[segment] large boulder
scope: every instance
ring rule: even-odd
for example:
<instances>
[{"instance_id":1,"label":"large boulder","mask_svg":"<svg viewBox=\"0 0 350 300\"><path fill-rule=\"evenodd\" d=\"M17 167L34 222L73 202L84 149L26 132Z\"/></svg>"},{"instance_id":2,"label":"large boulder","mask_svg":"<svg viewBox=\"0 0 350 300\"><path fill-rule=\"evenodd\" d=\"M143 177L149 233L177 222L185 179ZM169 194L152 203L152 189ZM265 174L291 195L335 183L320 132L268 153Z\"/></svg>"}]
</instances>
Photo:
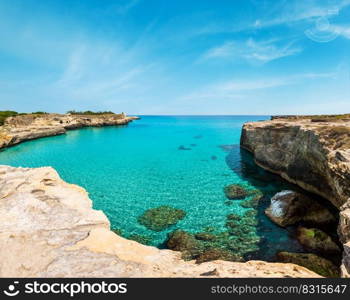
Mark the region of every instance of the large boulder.
<instances>
[{"instance_id":1,"label":"large boulder","mask_svg":"<svg viewBox=\"0 0 350 300\"><path fill-rule=\"evenodd\" d=\"M305 253L298 253L282 252L277 253L277 259L281 262L287 263L291 263L302 266L315 272L325 277L340 277L340 272L339 268L330 261L315 254Z\"/></svg>"},{"instance_id":2,"label":"large boulder","mask_svg":"<svg viewBox=\"0 0 350 300\"><path fill-rule=\"evenodd\" d=\"M278 193L271 198L271 204L265 211L266 215L279 226L284 227L296 224L301 221L309 224L318 225L324 225L336 222L336 219L332 213L325 207L316 201L300 193L289 190L285 190Z\"/></svg>"},{"instance_id":3,"label":"large boulder","mask_svg":"<svg viewBox=\"0 0 350 300\"><path fill-rule=\"evenodd\" d=\"M320 229L312 228L299 227L297 231L297 238L301 245L308 251L317 253L328 254L340 254L341 250L337 244L333 241L331 237Z\"/></svg>"}]
</instances>

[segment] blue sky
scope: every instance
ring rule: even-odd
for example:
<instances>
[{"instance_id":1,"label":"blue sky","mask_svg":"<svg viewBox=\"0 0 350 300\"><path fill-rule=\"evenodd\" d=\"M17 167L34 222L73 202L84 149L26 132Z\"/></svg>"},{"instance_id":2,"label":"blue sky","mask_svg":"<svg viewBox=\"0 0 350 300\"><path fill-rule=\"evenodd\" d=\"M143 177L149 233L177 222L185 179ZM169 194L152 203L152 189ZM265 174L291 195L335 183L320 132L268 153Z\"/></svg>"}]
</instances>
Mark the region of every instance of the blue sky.
<instances>
[{"instance_id":1,"label":"blue sky","mask_svg":"<svg viewBox=\"0 0 350 300\"><path fill-rule=\"evenodd\" d=\"M0 0L0 110L66 112L71 109L80 110L112 110L116 112L124 111L130 114L265 114L350 113L350 0L219 0L184 1L148 0L45 0Z\"/></svg>"}]
</instances>

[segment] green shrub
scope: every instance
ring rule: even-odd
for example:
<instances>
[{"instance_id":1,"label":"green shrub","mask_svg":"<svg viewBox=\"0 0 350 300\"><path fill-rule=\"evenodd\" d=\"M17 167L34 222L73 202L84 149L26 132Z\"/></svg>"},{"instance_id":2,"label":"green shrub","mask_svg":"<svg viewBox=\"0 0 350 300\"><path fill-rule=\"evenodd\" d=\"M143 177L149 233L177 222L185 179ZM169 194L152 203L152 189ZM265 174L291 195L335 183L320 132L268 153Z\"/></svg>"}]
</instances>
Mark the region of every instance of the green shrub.
<instances>
[{"instance_id":1,"label":"green shrub","mask_svg":"<svg viewBox=\"0 0 350 300\"><path fill-rule=\"evenodd\" d=\"M15 111L0 111L0 126L3 125L6 119L6 118L17 115L18 113Z\"/></svg>"},{"instance_id":2,"label":"green shrub","mask_svg":"<svg viewBox=\"0 0 350 300\"><path fill-rule=\"evenodd\" d=\"M111 114L115 114L114 112L110 111L101 111L95 112L87 110L89 111L79 111L71 110L67 112L67 114L70 113L68 114L77 115L96 115Z\"/></svg>"}]
</instances>

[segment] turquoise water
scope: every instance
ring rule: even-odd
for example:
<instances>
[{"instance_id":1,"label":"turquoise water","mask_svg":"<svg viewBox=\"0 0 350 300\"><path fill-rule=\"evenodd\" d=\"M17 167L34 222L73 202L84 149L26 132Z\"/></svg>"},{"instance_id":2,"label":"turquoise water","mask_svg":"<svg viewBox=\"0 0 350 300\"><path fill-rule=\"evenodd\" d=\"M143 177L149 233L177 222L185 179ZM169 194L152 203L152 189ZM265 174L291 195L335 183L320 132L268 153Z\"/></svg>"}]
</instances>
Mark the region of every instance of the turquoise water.
<instances>
[{"instance_id":1,"label":"turquoise water","mask_svg":"<svg viewBox=\"0 0 350 300\"><path fill-rule=\"evenodd\" d=\"M28 167L53 166L64 180L84 187L88 192L95 208L103 210L111 222L113 228L121 229L125 237L133 234L144 235L151 239L151 244L162 248L167 238L167 234L177 228L192 232L211 230L218 232L226 231L226 216L231 213L242 215L248 210L240 205L241 201L227 202L223 189L227 184L238 183L262 191L264 197L258 207L258 224L252 234L257 237L244 255L248 258L259 258L271 260L277 250L297 251L300 247L292 238L292 229L286 230L275 226L264 216L263 211L268 204L271 196L282 189L290 187L287 183L255 166L250 155L238 147L243 122L269 119L265 116L176 117L143 116L140 120L132 122L128 126L80 129L71 131L64 135L30 141L7 149L0 152L0 164ZM186 211L186 217L166 230L159 232L149 230L137 222L137 218L147 209L156 207L162 205L169 205Z\"/></svg>"}]
</instances>

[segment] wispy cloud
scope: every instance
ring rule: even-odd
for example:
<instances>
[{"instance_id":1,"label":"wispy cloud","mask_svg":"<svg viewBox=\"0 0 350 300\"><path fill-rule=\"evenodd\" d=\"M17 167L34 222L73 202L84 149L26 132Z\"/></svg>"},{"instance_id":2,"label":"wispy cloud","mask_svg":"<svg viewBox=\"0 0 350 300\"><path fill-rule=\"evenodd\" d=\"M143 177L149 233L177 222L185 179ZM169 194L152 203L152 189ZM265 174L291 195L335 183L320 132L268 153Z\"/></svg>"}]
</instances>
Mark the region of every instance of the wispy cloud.
<instances>
[{"instance_id":1,"label":"wispy cloud","mask_svg":"<svg viewBox=\"0 0 350 300\"><path fill-rule=\"evenodd\" d=\"M212 48L207 51L202 57L202 59L216 59L220 58L233 60L242 59L254 64L257 63L266 63L280 58L298 54L302 51L302 47L294 46L294 42L290 42L286 44L280 45L277 44L276 40L262 41L256 41L252 39L248 39L248 40L244 42L236 41L228 41L221 45Z\"/></svg>"},{"instance_id":2,"label":"wispy cloud","mask_svg":"<svg viewBox=\"0 0 350 300\"><path fill-rule=\"evenodd\" d=\"M179 100L184 101L193 101L207 99L224 99L228 100L245 98L252 92L263 90L271 89L303 83L306 79L311 80L330 78L335 78L337 74L336 72L332 72L328 73L305 73L281 77L264 78L262 79L230 80L213 84L187 95L182 96Z\"/></svg>"}]
</instances>

